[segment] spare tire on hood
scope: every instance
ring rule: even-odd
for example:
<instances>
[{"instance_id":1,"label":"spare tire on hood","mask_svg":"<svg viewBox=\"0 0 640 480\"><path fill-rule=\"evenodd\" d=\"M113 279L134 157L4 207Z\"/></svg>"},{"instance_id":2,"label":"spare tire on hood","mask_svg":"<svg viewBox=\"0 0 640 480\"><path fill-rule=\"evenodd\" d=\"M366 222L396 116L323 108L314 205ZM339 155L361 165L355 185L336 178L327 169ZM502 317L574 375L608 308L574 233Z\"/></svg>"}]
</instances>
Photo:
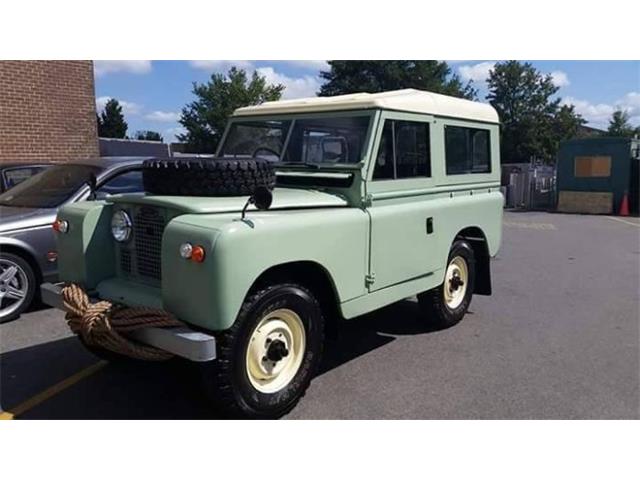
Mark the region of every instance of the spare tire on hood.
<instances>
[{"instance_id":1,"label":"spare tire on hood","mask_svg":"<svg viewBox=\"0 0 640 480\"><path fill-rule=\"evenodd\" d=\"M151 194L185 196L240 196L251 195L259 185L272 189L275 184L275 173L272 165L268 160L261 158L186 158L178 160L147 160L143 162L143 182L145 191Z\"/></svg>"}]
</instances>

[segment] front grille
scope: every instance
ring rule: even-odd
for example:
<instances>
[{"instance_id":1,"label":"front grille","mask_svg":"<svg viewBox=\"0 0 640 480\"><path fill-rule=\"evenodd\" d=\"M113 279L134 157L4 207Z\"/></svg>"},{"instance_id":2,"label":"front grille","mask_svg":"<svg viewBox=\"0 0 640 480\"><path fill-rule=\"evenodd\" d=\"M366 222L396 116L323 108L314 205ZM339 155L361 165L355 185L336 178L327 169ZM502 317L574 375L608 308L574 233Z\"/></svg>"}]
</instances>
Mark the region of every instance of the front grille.
<instances>
[{"instance_id":1,"label":"front grille","mask_svg":"<svg viewBox=\"0 0 640 480\"><path fill-rule=\"evenodd\" d=\"M164 216L159 210L151 207L141 207L134 216L133 221L133 230L134 236L136 273L140 276L160 280L161 278L161 244L163 231L166 223Z\"/></svg>"},{"instance_id":2,"label":"front grille","mask_svg":"<svg viewBox=\"0 0 640 480\"><path fill-rule=\"evenodd\" d=\"M132 272L132 260L131 251L124 248L120 250L120 267L123 273L130 275Z\"/></svg>"}]
</instances>

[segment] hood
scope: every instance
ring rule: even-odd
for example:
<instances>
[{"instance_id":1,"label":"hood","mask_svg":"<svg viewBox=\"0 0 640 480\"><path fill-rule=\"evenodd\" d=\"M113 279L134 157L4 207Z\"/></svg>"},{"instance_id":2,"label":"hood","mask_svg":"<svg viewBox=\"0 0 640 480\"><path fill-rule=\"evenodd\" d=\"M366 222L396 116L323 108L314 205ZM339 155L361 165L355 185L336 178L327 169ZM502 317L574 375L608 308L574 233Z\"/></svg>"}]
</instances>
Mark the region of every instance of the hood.
<instances>
[{"instance_id":1,"label":"hood","mask_svg":"<svg viewBox=\"0 0 640 480\"><path fill-rule=\"evenodd\" d=\"M0 206L0 232L6 232L40 226L50 224L55 220L56 214L56 209L48 209L24 207Z\"/></svg>"},{"instance_id":2,"label":"hood","mask_svg":"<svg viewBox=\"0 0 640 480\"><path fill-rule=\"evenodd\" d=\"M178 210L187 213L203 214L240 212L250 196L220 197L201 197L146 195L133 194L110 197L109 202L148 205ZM275 188L273 192L273 201L269 210L300 208L343 207L348 205L347 200L339 195L309 189ZM256 209L253 205L248 209Z\"/></svg>"}]
</instances>

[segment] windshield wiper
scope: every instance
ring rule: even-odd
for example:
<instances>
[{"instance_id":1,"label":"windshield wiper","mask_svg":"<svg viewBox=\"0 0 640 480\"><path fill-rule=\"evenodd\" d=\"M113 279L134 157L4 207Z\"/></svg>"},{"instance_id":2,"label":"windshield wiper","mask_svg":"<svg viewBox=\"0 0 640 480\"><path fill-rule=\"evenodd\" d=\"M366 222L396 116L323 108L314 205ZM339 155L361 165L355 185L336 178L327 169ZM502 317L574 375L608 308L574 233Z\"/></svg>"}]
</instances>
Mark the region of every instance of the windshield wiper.
<instances>
[{"instance_id":1,"label":"windshield wiper","mask_svg":"<svg viewBox=\"0 0 640 480\"><path fill-rule=\"evenodd\" d=\"M315 170L320 168L318 164L313 163L297 162L279 162L275 163L276 168L278 165L291 166L297 166L309 169L313 169Z\"/></svg>"}]
</instances>

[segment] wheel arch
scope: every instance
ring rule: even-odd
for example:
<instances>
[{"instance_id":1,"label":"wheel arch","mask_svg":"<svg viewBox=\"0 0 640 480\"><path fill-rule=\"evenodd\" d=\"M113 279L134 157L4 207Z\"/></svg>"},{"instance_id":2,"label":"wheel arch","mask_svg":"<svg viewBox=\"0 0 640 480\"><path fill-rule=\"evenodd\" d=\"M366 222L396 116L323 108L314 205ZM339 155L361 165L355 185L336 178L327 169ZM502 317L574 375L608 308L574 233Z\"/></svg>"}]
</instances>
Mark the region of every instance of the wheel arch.
<instances>
[{"instance_id":1,"label":"wheel arch","mask_svg":"<svg viewBox=\"0 0 640 480\"><path fill-rule=\"evenodd\" d=\"M471 226L463 229L456 234L453 240L464 240L468 242L473 249L476 262L476 272L474 292L473 293L481 295L491 295L492 291L489 248L486 236L481 228L477 226Z\"/></svg>"},{"instance_id":2,"label":"wheel arch","mask_svg":"<svg viewBox=\"0 0 640 480\"><path fill-rule=\"evenodd\" d=\"M312 291L320 304L325 321L326 334L330 337L335 337L339 321L342 317L339 296L335 284L331 275L325 267L314 261L303 260L305 261L293 261L271 266L260 274L253 283L248 291L247 296L253 292L270 284L279 283L296 283L305 287Z\"/></svg>"}]
</instances>

